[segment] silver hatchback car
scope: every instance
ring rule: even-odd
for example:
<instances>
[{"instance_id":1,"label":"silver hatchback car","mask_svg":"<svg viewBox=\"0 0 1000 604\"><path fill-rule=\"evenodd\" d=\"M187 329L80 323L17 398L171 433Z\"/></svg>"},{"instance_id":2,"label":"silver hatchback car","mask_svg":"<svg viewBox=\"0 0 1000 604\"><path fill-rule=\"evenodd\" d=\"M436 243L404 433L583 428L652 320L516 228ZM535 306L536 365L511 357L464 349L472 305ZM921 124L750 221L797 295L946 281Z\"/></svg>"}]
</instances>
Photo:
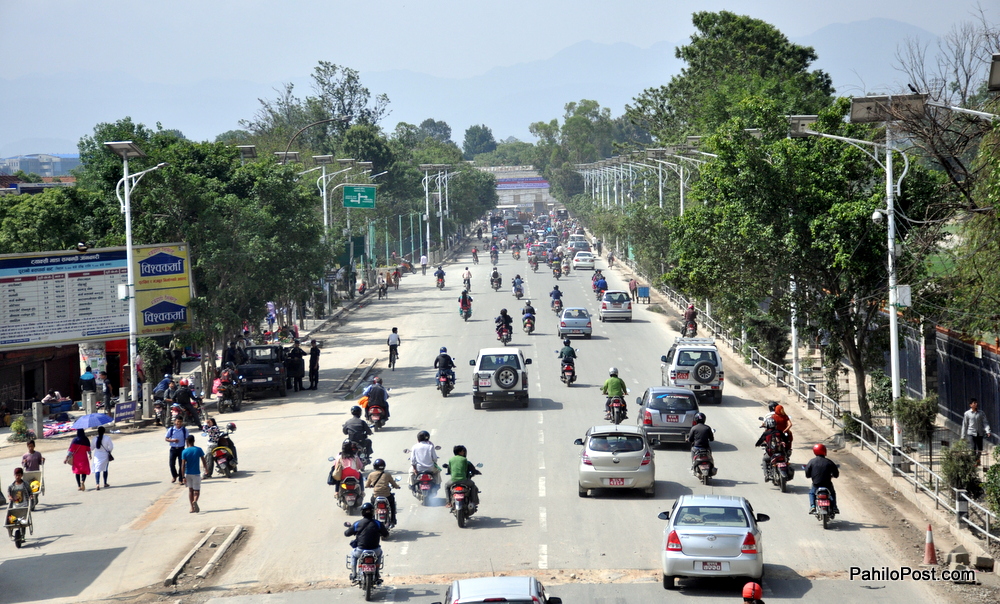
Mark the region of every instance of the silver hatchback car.
<instances>
[{"instance_id":1,"label":"silver hatchback car","mask_svg":"<svg viewBox=\"0 0 1000 604\"><path fill-rule=\"evenodd\" d=\"M661 387L650 387L636 401L638 408L636 420L641 427L648 441L654 446L666 441L684 442L694 423L695 417L699 411L697 396L691 391L683 388Z\"/></svg>"},{"instance_id":2,"label":"silver hatchback car","mask_svg":"<svg viewBox=\"0 0 1000 604\"><path fill-rule=\"evenodd\" d=\"M587 309L580 307L568 307L563 310L560 317L560 321L557 330L557 335L561 338L569 336L581 336L587 338L591 338L592 334L592 318Z\"/></svg>"},{"instance_id":3,"label":"silver hatchback car","mask_svg":"<svg viewBox=\"0 0 1000 604\"><path fill-rule=\"evenodd\" d=\"M484 577L454 581L445 594L445 603L450 604L479 604L489 602L504 602L533 604L562 604L561 598L548 596L542 584L535 577ZM444 604L439 601L433 604Z\"/></svg>"},{"instance_id":4,"label":"silver hatchback car","mask_svg":"<svg viewBox=\"0 0 1000 604\"><path fill-rule=\"evenodd\" d=\"M622 290L607 290L601 298L600 304L599 317L602 322L607 320L616 319L622 319L626 321L632 321L632 306L630 293Z\"/></svg>"},{"instance_id":5,"label":"silver hatchback car","mask_svg":"<svg viewBox=\"0 0 1000 604\"><path fill-rule=\"evenodd\" d=\"M652 497L655 493L655 472L654 455L640 427L610 424L595 426L589 429L583 439L576 439L575 444L583 447L580 457L579 474L579 497L587 497L591 489L642 489L646 496Z\"/></svg>"},{"instance_id":6,"label":"silver hatchback car","mask_svg":"<svg viewBox=\"0 0 1000 604\"><path fill-rule=\"evenodd\" d=\"M744 497L716 495L682 495L668 512L661 512L658 517L669 522L663 531L663 546L661 550L663 588L673 590L676 577L704 577L739 576L759 580L763 574L762 533L758 523L769 520L769 515L755 514L749 502Z\"/></svg>"}]
</instances>

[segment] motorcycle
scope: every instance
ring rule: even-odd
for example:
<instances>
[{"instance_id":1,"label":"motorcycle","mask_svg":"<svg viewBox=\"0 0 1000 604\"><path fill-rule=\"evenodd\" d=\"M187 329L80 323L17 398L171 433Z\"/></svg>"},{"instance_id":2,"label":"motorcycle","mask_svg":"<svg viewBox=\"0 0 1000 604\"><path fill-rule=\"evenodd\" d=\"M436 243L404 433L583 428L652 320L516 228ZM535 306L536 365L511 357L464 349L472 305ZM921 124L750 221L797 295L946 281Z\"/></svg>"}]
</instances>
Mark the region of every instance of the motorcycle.
<instances>
[{"instance_id":1,"label":"motorcycle","mask_svg":"<svg viewBox=\"0 0 1000 604\"><path fill-rule=\"evenodd\" d=\"M155 425L162 426L163 422L164 404L162 400L156 400L153 404L153 408L155 421Z\"/></svg>"},{"instance_id":2,"label":"motorcycle","mask_svg":"<svg viewBox=\"0 0 1000 604\"><path fill-rule=\"evenodd\" d=\"M825 487L816 487L815 500L816 506L815 511L812 512L822 524L824 529L828 529L828 523L836 518L833 508L832 499L829 490Z\"/></svg>"},{"instance_id":3,"label":"motorcycle","mask_svg":"<svg viewBox=\"0 0 1000 604\"><path fill-rule=\"evenodd\" d=\"M514 295L519 301L523 296L523 287L519 286L515 286L514 291Z\"/></svg>"},{"instance_id":4,"label":"motorcycle","mask_svg":"<svg viewBox=\"0 0 1000 604\"><path fill-rule=\"evenodd\" d=\"M561 359L561 367L560 380L569 387L572 383L576 381L575 364L572 359ZM560 351L556 351L557 355Z\"/></svg>"},{"instance_id":5,"label":"motorcycle","mask_svg":"<svg viewBox=\"0 0 1000 604\"><path fill-rule=\"evenodd\" d=\"M357 567L356 572L353 566L353 557L349 553L346 558L346 565L349 570L357 573L354 582L365 592L365 601L371 601L374 588L382 583L380 572L384 565L384 554L380 557L376 551L372 550L362 550L357 559ZM345 522L345 527L351 527L351 524Z\"/></svg>"},{"instance_id":6,"label":"motorcycle","mask_svg":"<svg viewBox=\"0 0 1000 604\"><path fill-rule=\"evenodd\" d=\"M499 334L499 338L505 347L511 340L511 330L507 326L503 326L500 330Z\"/></svg>"},{"instance_id":7,"label":"motorcycle","mask_svg":"<svg viewBox=\"0 0 1000 604\"><path fill-rule=\"evenodd\" d=\"M515 250L512 252L512 256L514 260L519 260L520 258L520 252L519 250Z\"/></svg>"},{"instance_id":8,"label":"motorcycle","mask_svg":"<svg viewBox=\"0 0 1000 604\"><path fill-rule=\"evenodd\" d=\"M524 332L529 335L533 333L535 325L534 326L535 321L534 316L529 314L524 316L522 322Z\"/></svg>"},{"instance_id":9,"label":"motorcycle","mask_svg":"<svg viewBox=\"0 0 1000 604\"><path fill-rule=\"evenodd\" d=\"M560 267L557 266L552 269L553 275L558 281L562 275L562 272Z\"/></svg>"},{"instance_id":10,"label":"motorcycle","mask_svg":"<svg viewBox=\"0 0 1000 604\"><path fill-rule=\"evenodd\" d=\"M361 480L353 476L349 476L338 481L334 481L337 486L337 504L350 515L359 510L364 498L363 487ZM330 456L329 461L335 462L336 458Z\"/></svg>"},{"instance_id":11,"label":"motorcycle","mask_svg":"<svg viewBox=\"0 0 1000 604\"><path fill-rule=\"evenodd\" d=\"M451 376L444 372L439 372L437 379L437 388L441 393L443 397L447 397L454 388L454 381Z\"/></svg>"},{"instance_id":12,"label":"motorcycle","mask_svg":"<svg viewBox=\"0 0 1000 604\"><path fill-rule=\"evenodd\" d=\"M381 496L375 496L373 501L374 511L374 518L387 527L390 525L391 516L389 502L388 498Z\"/></svg>"},{"instance_id":13,"label":"motorcycle","mask_svg":"<svg viewBox=\"0 0 1000 604\"><path fill-rule=\"evenodd\" d=\"M192 396L191 405L194 407L196 415L192 415L192 413L183 409L179 403L173 403L170 410L171 416L171 425L173 425L174 420L181 416L185 425L195 425L200 426L203 424L202 419L203 414L197 400Z\"/></svg>"},{"instance_id":14,"label":"motorcycle","mask_svg":"<svg viewBox=\"0 0 1000 604\"><path fill-rule=\"evenodd\" d=\"M626 415L625 406L625 400L621 397L614 397L611 399L610 406L611 420L614 425L619 425L624 420Z\"/></svg>"},{"instance_id":15,"label":"motorcycle","mask_svg":"<svg viewBox=\"0 0 1000 604\"><path fill-rule=\"evenodd\" d=\"M232 478L237 471L237 461L233 453L232 442L229 435L236 430L234 423L231 429L222 432L210 448L208 454L211 462L207 464L208 468L206 473L210 478L215 470L228 478ZM203 433L204 437L208 438L208 433Z\"/></svg>"},{"instance_id":16,"label":"motorcycle","mask_svg":"<svg viewBox=\"0 0 1000 604\"><path fill-rule=\"evenodd\" d=\"M538 263L537 259L532 259L529 263L531 267L533 272L537 272L538 268Z\"/></svg>"},{"instance_id":17,"label":"motorcycle","mask_svg":"<svg viewBox=\"0 0 1000 604\"><path fill-rule=\"evenodd\" d=\"M427 505L428 499L434 495L439 485L435 483L433 474L429 472L420 472L414 478L411 473L412 481L410 487L412 493L422 505ZM408 449L404 449L404 453L408 454L412 451ZM438 445L434 450L439 450L442 448Z\"/></svg>"},{"instance_id":18,"label":"motorcycle","mask_svg":"<svg viewBox=\"0 0 1000 604\"><path fill-rule=\"evenodd\" d=\"M473 496L473 487L470 485L460 483L449 486L452 502L452 506L451 513L456 517L459 528L465 528L467 519L477 511L477 504L472 502ZM483 467L481 463L477 463L474 467L479 468ZM448 470L448 464L444 464L443 467Z\"/></svg>"},{"instance_id":19,"label":"motorcycle","mask_svg":"<svg viewBox=\"0 0 1000 604\"><path fill-rule=\"evenodd\" d=\"M717 473L717 468L714 467L714 459L710 450L701 448L694 448L692 452L693 468L694 466L696 475L704 485L708 485L712 476Z\"/></svg>"},{"instance_id":20,"label":"motorcycle","mask_svg":"<svg viewBox=\"0 0 1000 604\"><path fill-rule=\"evenodd\" d=\"M445 285L445 282L443 277L438 277L437 280L436 284L439 289L443 289Z\"/></svg>"},{"instance_id":21,"label":"motorcycle","mask_svg":"<svg viewBox=\"0 0 1000 604\"><path fill-rule=\"evenodd\" d=\"M596 295L596 299L597 301L601 301L607 289L595 288Z\"/></svg>"},{"instance_id":22,"label":"motorcycle","mask_svg":"<svg viewBox=\"0 0 1000 604\"><path fill-rule=\"evenodd\" d=\"M794 476L794 471L787 461L785 443L782 442L775 445L768 451L766 459L762 460L762 468L764 472L764 478L765 482L771 482L780 489L782 493L786 492L786 485Z\"/></svg>"},{"instance_id":23,"label":"motorcycle","mask_svg":"<svg viewBox=\"0 0 1000 604\"><path fill-rule=\"evenodd\" d=\"M562 264L562 269L564 277L565 276L569 276L570 272L570 262L564 260Z\"/></svg>"},{"instance_id":24,"label":"motorcycle","mask_svg":"<svg viewBox=\"0 0 1000 604\"><path fill-rule=\"evenodd\" d=\"M475 264L479 264L478 253L476 253L474 252L472 256L474 265Z\"/></svg>"},{"instance_id":25,"label":"motorcycle","mask_svg":"<svg viewBox=\"0 0 1000 604\"><path fill-rule=\"evenodd\" d=\"M466 322L471 318L472 314L471 305L466 307L460 307L460 314Z\"/></svg>"},{"instance_id":26,"label":"motorcycle","mask_svg":"<svg viewBox=\"0 0 1000 604\"><path fill-rule=\"evenodd\" d=\"M561 313L563 306L561 299L557 299L553 302L552 307L553 311L557 314Z\"/></svg>"},{"instance_id":27,"label":"motorcycle","mask_svg":"<svg viewBox=\"0 0 1000 604\"><path fill-rule=\"evenodd\" d=\"M697 325L695 321L688 321L685 325L683 336L686 337L696 337L697 333Z\"/></svg>"},{"instance_id":28,"label":"motorcycle","mask_svg":"<svg viewBox=\"0 0 1000 604\"><path fill-rule=\"evenodd\" d=\"M501 279L491 278L491 287L496 291L500 290L501 284Z\"/></svg>"},{"instance_id":29,"label":"motorcycle","mask_svg":"<svg viewBox=\"0 0 1000 604\"><path fill-rule=\"evenodd\" d=\"M494 254L492 254L491 257L491 262L493 266L496 266L498 262L498 255Z\"/></svg>"},{"instance_id":30,"label":"motorcycle","mask_svg":"<svg viewBox=\"0 0 1000 604\"><path fill-rule=\"evenodd\" d=\"M377 404L375 405L369 405L366 411L367 419L372 430L377 433L385 424L387 420L384 416L384 408Z\"/></svg>"},{"instance_id":31,"label":"motorcycle","mask_svg":"<svg viewBox=\"0 0 1000 604\"><path fill-rule=\"evenodd\" d=\"M221 382L218 388L219 401L218 402L218 409L219 413L224 413L230 411L240 411L244 395L243 393L242 376L236 378L233 382Z\"/></svg>"},{"instance_id":32,"label":"motorcycle","mask_svg":"<svg viewBox=\"0 0 1000 604\"><path fill-rule=\"evenodd\" d=\"M464 289L467 291L471 292L471 279L466 277L463 281Z\"/></svg>"}]
</instances>

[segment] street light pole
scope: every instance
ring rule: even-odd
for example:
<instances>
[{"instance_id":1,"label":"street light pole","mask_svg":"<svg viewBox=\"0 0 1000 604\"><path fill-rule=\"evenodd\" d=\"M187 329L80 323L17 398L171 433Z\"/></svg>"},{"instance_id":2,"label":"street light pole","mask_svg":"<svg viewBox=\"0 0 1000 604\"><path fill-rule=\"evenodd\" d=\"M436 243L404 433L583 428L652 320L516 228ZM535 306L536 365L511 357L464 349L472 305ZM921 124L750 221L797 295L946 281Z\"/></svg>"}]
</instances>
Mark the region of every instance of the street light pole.
<instances>
[{"instance_id":1,"label":"street light pole","mask_svg":"<svg viewBox=\"0 0 1000 604\"><path fill-rule=\"evenodd\" d=\"M898 334L898 300L895 241L894 193L893 170L893 144L891 126L887 121L885 125L886 145L886 174L887 228L889 288L888 294L890 339L890 355L892 394L892 398L894 402L900 398L901 394ZM893 443L895 447L903 446L902 429L895 412L893 415Z\"/></svg>"}]
</instances>

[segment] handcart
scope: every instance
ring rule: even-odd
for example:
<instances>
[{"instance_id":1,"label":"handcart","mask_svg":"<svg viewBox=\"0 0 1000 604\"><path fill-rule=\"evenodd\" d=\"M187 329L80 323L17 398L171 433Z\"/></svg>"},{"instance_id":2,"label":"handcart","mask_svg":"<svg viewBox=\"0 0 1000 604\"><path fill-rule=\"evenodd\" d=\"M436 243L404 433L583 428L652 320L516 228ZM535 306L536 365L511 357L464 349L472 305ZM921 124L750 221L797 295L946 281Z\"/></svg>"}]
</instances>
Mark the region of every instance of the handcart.
<instances>
[{"instance_id":1,"label":"handcart","mask_svg":"<svg viewBox=\"0 0 1000 604\"><path fill-rule=\"evenodd\" d=\"M40 495L44 495L45 491L44 484L44 465L40 465L38 471L23 471L23 480L31 489L33 494L31 504L31 510L34 510L39 500ZM37 490L33 483L37 481L38 483Z\"/></svg>"},{"instance_id":2,"label":"handcart","mask_svg":"<svg viewBox=\"0 0 1000 604\"><path fill-rule=\"evenodd\" d=\"M33 528L31 510L28 506L15 507L12 501L8 506L4 518L4 526L8 531L9 536L14 542L16 548L20 548L26 539L28 533L33 534Z\"/></svg>"}]
</instances>

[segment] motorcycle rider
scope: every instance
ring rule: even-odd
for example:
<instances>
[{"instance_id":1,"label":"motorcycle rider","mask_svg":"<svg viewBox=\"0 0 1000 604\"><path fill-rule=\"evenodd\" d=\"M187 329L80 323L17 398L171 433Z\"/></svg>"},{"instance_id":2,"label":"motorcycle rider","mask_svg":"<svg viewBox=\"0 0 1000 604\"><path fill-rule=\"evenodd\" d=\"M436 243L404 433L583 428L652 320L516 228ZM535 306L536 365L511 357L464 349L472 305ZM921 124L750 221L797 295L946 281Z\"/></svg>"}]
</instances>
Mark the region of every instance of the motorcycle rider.
<instances>
[{"instance_id":1,"label":"motorcycle rider","mask_svg":"<svg viewBox=\"0 0 1000 604\"><path fill-rule=\"evenodd\" d=\"M764 446L764 462L768 463L775 447L779 443L785 443L784 435L781 431L777 429L775 420L771 417L767 417L764 421L765 430L754 445L756 447Z\"/></svg>"},{"instance_id":2,"label":"motorcycle rider","mask_svg":"<svg viewBox=\"0 0 1000 604\"><path fill-rule=\"evenodd\" d=\"M474 264L478 264L479 263L478 254L478 248L474 246L472 249L472 256Z\"/></svg>"},{"instance_id":3,"label":"motorcycle rider","mask_svg":"<svg viewBox=\"0 0 1000 604\"><path fill-rule=\"evenodd\" d=\"M500 340L500 335L503 328L506 327L512 334L511 324L512 326L512 318L508 315L506 307L500 310L500 315L495 319L497 336Z\"/></svg>"},{"instance_id":4,"label":"motorcycle rider","mask_svg":"<svg viewBox=\"0 0 1000 604\"><path fill-rule=\"evenodd\" d=\"M559 352L559 358L567 364L573 366L573 374L575 377L575 361L577 357L575 349L571 347L571 342L569 338L565 338L563 341L564 346Z\"/></svg>"},{"instance_id":5,"label":"motorcycle rider","mask_svg":"<svg viewBox=\"0 0 1000 604\"><path fill-rule=\"evenodd\" d=\"M190 387L189 380L185 378L180 380L177 390L173 397L173 404L178 404L187 415L189 419L185 420L185 424L192 422L198 425L198 412L192 404L192 394Z\"/></svg>"},{"instance_id":6,"label":"motorcycle rider","mask_svg":"<svg viewBox=\"0 0 1000 604\"><path fill-rule=\"evenodd\" d=\"M164 375L162 379L153 390L154 398L163 398L166 391L169 385L173 380L173 379L170 373Z\"/></svg>"},{"instance_id":7,"label":"motorcycle rider","mask_svg":"<svg viewBox=\"0 0 1000 604\"><path fill-rule=\"evenodd\" d=\"M447 352L447 347L441 347L438 356L434 362L434 368L438 369L438 376L443 374L447 376L454 385L456 377L454 370L455 364L453 359Z\"/></svg>"},{"instance_id":8,"label":"motorcycle rider","mask_svg":"<svg viewBox=\"0 0 1000 604\"><path fill-rule=\"evenodd\" d=\"M812 485L809 492L810 504L809 514L814 514L816 510L816 489L823 487L829 490L831 501L831 512L835 514L840 512L837 506L836 492L831 479L839 477L839 469L837 464L826 458L827 448L823 443L818 443L813 446L814 458L805 466L805 476L812 479Z\"/></svg>"},{"instance_id":9,"label":"motorcycle rider","mask_svg":"<svg viewBox=\"0 0 1000 604\"><path fill-rule=\"evenodd\" d=\"M471 477L481 474L472 463L467 460L467 448L463 445L456 445L453 449L454 456L450 458L445 470L451 478L445 485L445 489L447 497L446 507L451 508L453 504L451 489L452 485L461 484L468 487L470 491L470 502L474 505L478 506L479 502L478 493L478 489Z\"/></svg>"},{"instance_id":10,"label":"motorcycle rider","mask_svg":"<svg viewBox=\"0 0 1000 604\"><path fill-rule=\"evenodd\" d=\"M693 303L690 303L687 308L683 316L684 320L684 331L683 335L687 335L688 331L688 327L691 323L695 325L695 332L697 329L697 321L698 313Z\"/></svg>"},{"instance_id":11,"label":"motorcycle rider","mask_svg":"<svg viewBox=\"0 0 1000 604\"><path fill-rule=\"evenodd\" d=\"M437 269L434 274L435 278L439 280L443 280L445 276L445 272L443 270L443 265L439 265Z\"/></svg>"},{"instance_id":12,"label":"motorcycle rider","mask_svg":"<svg viewBox=\"0 0 1000 604\"><path fill-rule=\"evenodd\" d=\"M386 462L382 459L376 459L373 464L373 470L368 476L364 487L372 489L372 503L374 503L376 497L386 497L389 503L390 515L388 525L390 529L396 526L396 501L391 489L399 489L400 487L393 476L385 472L386 466Z\"/></svg>"},{"instance_id":13,"label":"motorcycle rider","mask_svg":"<svg viewBox=\"0 0 1000 604\"><path fill-rule=\"evenodd\" d=\"M357 561L363 551L368 550L375 551L378 560L382 559L382 550L380 546L380 540L389 536L388 528L374 518L374 506L367 502L360 507L362 518L349 526L344 533L346 537L357 536L352 542L354 546L352 553L352 568L350 578L353 584L357 582ZM380 576L375 583L382 583Z\"/></svg>"},{"instance_id":14,"label":"motorcycle rider","mask_svg":"<svg viewBox=\"0 0 1000 604\"><path fill-rule=\"evenodd\" d=\"M763 593L762 587L757 583L753 582L749 582L744 587L742 593L744 604L765 604L764 601L760 599L762 597Z\"/></svg>"},{"instance_id":15,"label":"motorcycle rider","mask_svg":"<svg viewBox=\"0 0 1000 604\"><path fill-rule=\"evenodd\" d=\"M608 284L606 280L602 274L599 279L595 283L594 289L599 292L608 290Z\"/></svg>"},{"instance_id":16,"label":"motorcycle rider","mask_svg":"<svg viewBox=\"0 0 1000 604\"><path fill-rule=\"evenodd\" d=\"M686 440L692 447L692 473L696 473L694 462L694 453L699 449L707 451L711 457L711 449L710 444L714 439L714 435L712 429L705 424L706 416L702 413L698 413L695 417L695 424L688 433Z\"/></svg>"},{"instance_id":17,"label":"motorcycle rider","mask_svg":"<svg viewBox=\"0 0 1000 604\"><path fill-rule=\"evenodd\" d=\"M387 422L390 416L388 401L389 395L383 384L382 377L376 376L370 385L364 389L362 396L368 396L367 410L374 406L380 406L384 412L384 418Z\"/></svg>"},{"instance_id":18,"label":"motorcycle rider","mask_svg":"<svg viewBox=\"0 0 1000 604\"><path fill-rule=\"evenodd\" d=\"M627 402L625 397L628 393L626 385L624 381L618 377L618 369L612 366L609 370L609 377L601 387L601 393L607 395L606 408L606 420L612 420L610 404L613 398L620 397L623 405L623 420L627 418Z\"/></svg>"},{"instance_id":19,"label":"motorcycle rider","mask_svg":"<svg viewBox=\"0 0 1000 604\"><path fill-rule=\"evenodd\" d=\"M467 266L462 275L463 283L467 291L471 286L471 282L472 276L471 272Z\"/></svg>"},{"instance_id":20,"label":"motorcycle rider","mask_svg":"<svg viewBox=\"0 0 1000 604\"><path fill-rule=\"evenodd\" d=\"M372 433L371 428L365 420L361 419L362 411L360 406L355 405L351 409L352 418L348 419L343 426L343 433L348 436L349 440L356 445L363 448L367 455L371 456L373 452L372 447L372 442L369 437Z\"/></svg>"},{"instance_id":21,"label":"motorcycle rider","mask_svg":"<svg viewBox=\"0 0 1000 604\"><path fill-rule=\"evenodd\" d=\"M471 310L471 306L473 301L472 297L468 295L468 290L463 290L461 295L458 301L460 305L460 311Z\"/></svg>"},{"instance_id":22,"label":"motorcycle rider","mask_svg":"<svg viewBox=\"0 0 1000 604\"><path fill-rule=\"evenodd\" d=\"M411 490L416 490L416 479L419 474L426 472L432 474L434 485L440 485L440 470L437 466L437 461L438 457L435 449L435 445L430 441L430 436L429 432L422 430L417 435L418 442L414 446L410 453L411 472L409 480L409 485Z\"/></svg>"},{"instance_id":23,"label":"motorcycle rider","mask_svg":"<svg viewBox=\"0 0 1000 604\"><path fill-rule=\"evenodd\" d=\"M493 288L495 283L496 290L502 287L502 279L501 275L496 267L494 267L490 276L490 284Z\"/></svg>"},{"instance_id":24,"label":"motorcycle rider","mask_svg":"<svg viewBox=\"0 0 1000 604\"><path fill-rule=\"evenodd\" d=\"M533 321L535 320L536 311L530 301L527 301L525 306L522 310L522 324L524 325L529 319Z\"/></svg>"},{"instance_id":25,"label":"motorcycle rider","mask_svg":"<svg viewBox=\"0 0 1000 604\"><path fill-rule=\"evenodd\" d=\"M513 286L512 293L516 296L519 289L523 295L523 281L518 273L512 281Z\"/></svg>"},{"instance_id":26,"label":"motorcycle rider","mask_svg":"<svg viewBox=\"0 0 1000 604\"><path fill-rule=\"evenodd\" d=\"M553 291L549 293L551 300L551 306L554 307L557 300L561 301L563 293L560 289L558 285L555 285Z\"/></svg>"}]
</instances>

